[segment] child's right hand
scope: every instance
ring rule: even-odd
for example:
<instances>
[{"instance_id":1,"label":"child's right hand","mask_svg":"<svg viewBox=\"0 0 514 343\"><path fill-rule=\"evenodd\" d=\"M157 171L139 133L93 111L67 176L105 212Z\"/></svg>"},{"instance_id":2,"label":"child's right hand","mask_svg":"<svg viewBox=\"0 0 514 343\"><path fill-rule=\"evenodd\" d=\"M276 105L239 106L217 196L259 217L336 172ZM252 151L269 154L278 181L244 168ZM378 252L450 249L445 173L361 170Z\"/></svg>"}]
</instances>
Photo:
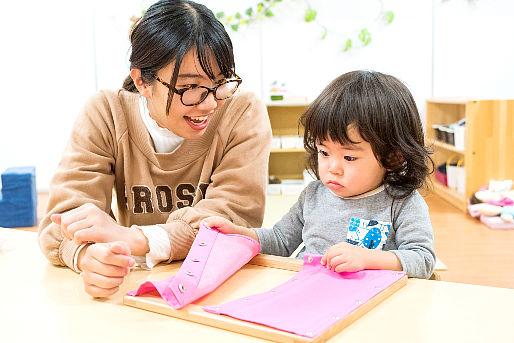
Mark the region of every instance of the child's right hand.
<instances>
[{"instance_id":1,"label":"child's right hand","mask_svg":"<svg viewBox=\"0 0 514 343\"><path fill-rule=\"evenodd\" d=\"M232 222L222 217L218 216L214 216L206 218L202 221L204 225L211 228L216 229L223 233L228 234L239 234L238 229Z\"/></svg>"},{"instance_id":2,"label":"child's right hand","mask_svg":"<svg viewBox=\"0 0 514 343\"><path fill-rule=\"evenodd\" d=\"M201 222L206 226L215 229L216 229L225 234L238 234L247 236L259 242L258 236L254 230L233 224L232 222L222 217L218 216L213 216L205 219Z\"/></svg>"}]
</instances>

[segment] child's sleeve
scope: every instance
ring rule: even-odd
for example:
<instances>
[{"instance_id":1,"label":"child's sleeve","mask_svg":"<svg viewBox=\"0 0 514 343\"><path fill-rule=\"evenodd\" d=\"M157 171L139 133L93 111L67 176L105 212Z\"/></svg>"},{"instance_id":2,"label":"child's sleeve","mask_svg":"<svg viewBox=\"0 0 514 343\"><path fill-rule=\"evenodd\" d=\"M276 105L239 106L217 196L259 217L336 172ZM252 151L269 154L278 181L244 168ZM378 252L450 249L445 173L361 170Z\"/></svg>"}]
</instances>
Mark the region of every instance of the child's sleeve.
<instances>
[{"instance_id":1,"label":"child's sleeve","mask_svg":"<svg viewBox=\"0 0 514 343\"><path fill-rule=\"evenodd\" d=\"M301 192L298 200L282 218L281 220L274 225L272 229L264 228L258 228L254 229L258 236L261 247L261 253L289 257L303 241L302 234L304 224L303 209L307 188Z\"/></svg>"},{"instance_id":2,"label":"child's sleeve","mask_svg":"<svg viewBox=\"0 0 514 343\"><path fill-rule=\"evenodd\" d=\"M394 221L396 250L389 250L396 254L400 261L404 270L409 277L423 278L426 279L430 278L434 270L436 256L434 248L434 239L432 226L430 220L428 208L424 200L416 190L412 195L407 198L400 204L399 208L393 209L395 218Z\"/></svg>"}]
</instances>

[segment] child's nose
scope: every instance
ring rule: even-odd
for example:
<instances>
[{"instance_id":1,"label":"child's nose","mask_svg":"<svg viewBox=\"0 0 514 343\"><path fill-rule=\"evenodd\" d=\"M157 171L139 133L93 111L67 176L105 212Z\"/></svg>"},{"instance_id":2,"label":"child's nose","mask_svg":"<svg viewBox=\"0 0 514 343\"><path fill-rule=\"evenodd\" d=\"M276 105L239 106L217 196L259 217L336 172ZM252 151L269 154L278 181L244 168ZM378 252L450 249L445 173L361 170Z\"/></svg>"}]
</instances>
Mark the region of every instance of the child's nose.
<instances>
[{"instance_id":1,"label":"child's nose","mask_svg":"<svg viewBox=\"0 0 514 343\"><path fill-rule=\"evenodd\" d=\"M343 175L344 172L342 166L337 162L339 161L332 161L330 164L328 171L332 174L338 176Z\"/></svg>"}]
</instances>

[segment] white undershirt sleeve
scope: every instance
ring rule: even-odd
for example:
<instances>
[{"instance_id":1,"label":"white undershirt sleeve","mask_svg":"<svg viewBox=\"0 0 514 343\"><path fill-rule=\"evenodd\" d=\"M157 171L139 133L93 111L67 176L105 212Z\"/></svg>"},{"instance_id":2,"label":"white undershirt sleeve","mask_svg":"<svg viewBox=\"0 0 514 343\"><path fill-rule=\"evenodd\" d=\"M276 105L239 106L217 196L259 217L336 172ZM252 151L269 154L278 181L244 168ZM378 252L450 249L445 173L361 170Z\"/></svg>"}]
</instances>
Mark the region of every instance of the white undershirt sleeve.
<instances>
[{"instance_id":1,"label":"white undershirt sleeve","mask_svg":"<svg viewBox=\"0 0 514 343\"><path fill-rule=\"evenodd\" d=\"M150 269L162 261L165 261L169 259L171 252L171 245L167 233L164 229L157 225L149 225L147 226L138 226L146 237L148 239L149 251L145 256L133 256L138 264L144 269L146 268Z\"/></svg>"},{"instance_id":2,"label":"white undershirt sleeve","mask_svg":"<svg viewBox=\"0 0 514 343\"><path fill-rule=\"evenodd\" d=\"M74 256L73 260L73 264L74 270L80 273L81 272L82 272L78 267L78 256L80 252L87 244L81 244L77 249Z\"/></svg>"}]
</instances>

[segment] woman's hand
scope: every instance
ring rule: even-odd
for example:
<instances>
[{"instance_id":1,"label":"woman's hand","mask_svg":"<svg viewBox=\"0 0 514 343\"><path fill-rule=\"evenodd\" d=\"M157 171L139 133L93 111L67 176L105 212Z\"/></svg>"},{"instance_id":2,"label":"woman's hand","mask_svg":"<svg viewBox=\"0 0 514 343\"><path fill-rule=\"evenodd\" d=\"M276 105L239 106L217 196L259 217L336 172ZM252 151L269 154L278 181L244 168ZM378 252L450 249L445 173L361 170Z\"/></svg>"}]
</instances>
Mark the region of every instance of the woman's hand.
<instances>
[{"instance_id":1,"label":"woman's hand","mask_svg":"<svg viewBox=\"0 0 514 343\"><path fill-rule=\"evenodd\" d=\"M131 256L130 248L127 243L120 241L109 243L99 243L88 246L81 250L78 259L78 266L81 271L85 292L94 297L107 297L117 292L125 277L128 273L131 267L135 265L135 260Z\"/></svg>"},{"instance_id":2,"label":"woman's hand","mask_svg":"<svg viewBox=\"0 0 514 343\"><path fill-rule=\"evenodd\" d=\"M119 225L112 217L91 203L86 204L62 214L53 214L50 219L55 223L60 225L63 236L79 245L90 242L99 243L105 243L119 241L123 241L129 244L130 248L135 255L141 256L147 253L149 249L146 238L142 232L135 227L130 228Z\"/></svg>"},{"instance_id":3,"label":"woman's hand","mask_svg":"<svg viewBox=\"0 0 514 343\"><path fill-rule=\"evenodd\" d=\"M368 256L370 254L370 250L365 248L360 247L344 242L330 247L321 259L321 264L326 266L327 268L336 272L354 272L366 269Z\"/></svg>"},{"instance_id":4,"label":"woman's hand","mask_svg":"<svg viewBox=\"0 0 514 343\"><path fill-rule=\"evenodd\" d=\"M223 233L228 234L237 234L244 235L250 237L254 239L258 242L258 236L254 230L233 224L232 222L222 217L218 216L213 216L205 219L201 222L206 226L218 230Z\"/></svg>"}]
</instances>

